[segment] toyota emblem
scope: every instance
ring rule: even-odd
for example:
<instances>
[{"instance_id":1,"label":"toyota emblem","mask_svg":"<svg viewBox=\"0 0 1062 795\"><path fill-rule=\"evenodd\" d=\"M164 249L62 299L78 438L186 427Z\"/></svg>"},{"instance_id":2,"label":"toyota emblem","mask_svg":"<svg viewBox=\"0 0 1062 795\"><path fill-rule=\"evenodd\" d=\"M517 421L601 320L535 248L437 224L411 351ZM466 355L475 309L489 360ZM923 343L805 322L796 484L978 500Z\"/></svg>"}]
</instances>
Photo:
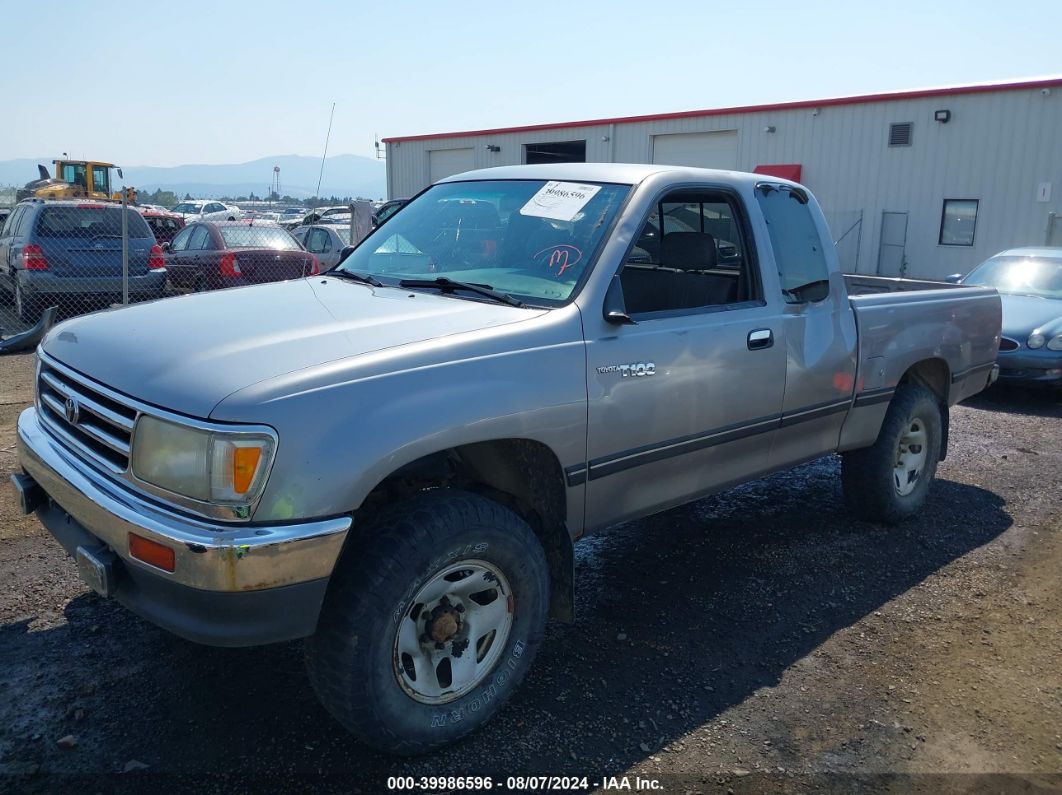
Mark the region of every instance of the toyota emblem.
<instances>
[{"instance_id":1,"label":"toyota emblem","mask_svg":"<svg viewBox=\"0 0 1062 795\"><path fill-rule=\"evenodd\" d=\"M68 397L65 402L64 407L66 420L71 424L77 424L79 420L80 410L80 406L76 399L72 397Z\"/></svg>"}]
</instances>

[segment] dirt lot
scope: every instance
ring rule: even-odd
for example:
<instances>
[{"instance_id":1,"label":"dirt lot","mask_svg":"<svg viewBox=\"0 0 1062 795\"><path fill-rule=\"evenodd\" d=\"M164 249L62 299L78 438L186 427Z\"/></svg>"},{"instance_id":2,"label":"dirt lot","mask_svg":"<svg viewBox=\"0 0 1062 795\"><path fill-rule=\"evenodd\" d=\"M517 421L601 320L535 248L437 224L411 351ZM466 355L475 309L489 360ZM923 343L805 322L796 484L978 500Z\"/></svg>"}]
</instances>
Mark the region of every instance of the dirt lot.
<instances>
[{"instance_id":1,"label":"dirt lot","mask_svg":"<svg viewBox=\"0 0 1062 795\"><path fill-rule=\"evenodd\" d=\"M607 776L657 779L667 792L856 791L871 792L1062 791L1062 403L1054 396L993 392L953 411L952 447L923 517L894 530L854 521L841 508L837 459L827 459L581 542L577 560L579 618L574 625L554 624L530 680L492 725L448 750L420 759L395 760L361 748L317 705L306 682L298 644L243 650L210 649L183 643L86 590L70 562L34 519L17 516L8 490L0 501L0 790L198 789L236 791L316 788L350 792L384 792L388 775L585 775L595 787ZM31 400L32 356L0 358L0 469L5 480L15 465L13 430L18 412ZM69 734L76 747L56 744Z\"/></svg>"}]
</instances>

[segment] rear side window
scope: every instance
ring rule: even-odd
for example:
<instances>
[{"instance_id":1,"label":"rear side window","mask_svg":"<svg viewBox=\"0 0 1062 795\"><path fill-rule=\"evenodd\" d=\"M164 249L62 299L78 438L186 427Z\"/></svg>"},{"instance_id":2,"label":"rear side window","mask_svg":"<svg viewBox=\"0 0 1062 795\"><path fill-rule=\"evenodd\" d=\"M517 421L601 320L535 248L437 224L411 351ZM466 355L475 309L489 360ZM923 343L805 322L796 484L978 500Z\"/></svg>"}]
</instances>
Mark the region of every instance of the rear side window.
<instances>
[{"instance_id":1,"label":"rear side window","mask_svg":"<svg viewBox=\"0 0 1062 795\"><path fill-rule=\"evenodd\" d=\"M25 211L25 207L17 207L8 218L5 224L3 231L3 236L13 236L16 234L19 223Z\"/></svg>"},{"instance_id":2,"label":"rear side window","mask_svg":"<svg viewBox=\"0 0 1062 795\"><path fill-rule=\"evenodd\" d=\"M122 237L122 209L118 206L93 205L77 206L68 205L43 208L37 218L35 232L38 236L48 238L66 238L73 237L91 239L97 237ZM153 234L140 214L130 209L125 209L129 237L136 239L144 238L153 239Z\"/></svg>"},{"instance_id":3,"label":"rear side window","mask_svg":"<svg viewBox=\"0 0 1062 795\"><path fill-rule=\"evenodd\" d=\"M787 303L801 303L825 299L829 292L829 273L825 257L823 242L816 227L805 194L786 186L765 184L757 187L757 199L766 221L782 288L783 295Z\"/></svg>"},{"instance_id":4,"label":"rear side window","mask_svg":"<svg viewBox=\"0 0 1062 795\"><path fill-rule=\"evenodd\" d=\"M266 248L280 250L297 250L299 245L286 230L278 227L257 226L250 225L246 226L223 226L219 228L226 248Z\"/></svg>"},{"instance_id":5,"label":"rear side window","mask_svg":"<svg viewBox=\"0 0 1062 795\"><path fill-rule=\"evenodd\" d=\"M189 250L205 250L210 248L210 236L207 227L201 225L194 228L187 246Z\"/></svg>"}]
</instances>

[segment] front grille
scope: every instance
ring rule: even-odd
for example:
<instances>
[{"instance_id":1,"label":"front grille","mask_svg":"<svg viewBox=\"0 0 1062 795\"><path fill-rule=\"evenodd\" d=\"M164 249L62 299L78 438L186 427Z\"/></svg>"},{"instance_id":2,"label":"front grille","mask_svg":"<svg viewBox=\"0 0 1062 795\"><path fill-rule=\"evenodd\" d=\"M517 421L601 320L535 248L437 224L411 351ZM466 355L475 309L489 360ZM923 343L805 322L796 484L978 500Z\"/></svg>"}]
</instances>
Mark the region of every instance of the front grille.
<instances>
[{"instance_id":1,"label":"front grille","mask_svg":"<svg viewBox=\"0 0 1062 795\"><path fill-rule=\"evenodd\" d=\"M77 452L116 472L125 472L129 466L131 437L137 414L137 410L95 387L88 381L65 368L61 370L42 360L37 384L40 412L45 425L65 444Z\"/></svg>"},{"instance_id":2,"label":"front grille","mask_svg":"<svg viewBox=\"0 0 1062 795\"><path fill-rule=\"evenodd\" d=\"M999 348L1000 351L1011 351L1016 350L1021 346L1018 342L1010 338L1002 337L1000 341Z\"/></svg>"}]
</instances>

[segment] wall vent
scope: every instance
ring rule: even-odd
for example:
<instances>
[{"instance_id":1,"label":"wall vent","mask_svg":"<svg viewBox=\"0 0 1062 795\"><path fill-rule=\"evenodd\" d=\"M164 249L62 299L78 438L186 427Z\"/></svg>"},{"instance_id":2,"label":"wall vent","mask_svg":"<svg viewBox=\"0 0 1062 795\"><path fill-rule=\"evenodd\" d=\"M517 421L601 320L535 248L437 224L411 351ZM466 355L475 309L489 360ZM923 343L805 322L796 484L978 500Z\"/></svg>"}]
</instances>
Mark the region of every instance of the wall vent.
<instances>
[{"instance_id":1,"label":"wall vent","mask_svg":"<svg viewBox=\"0 0 1062 795\"><path fill-rule=\"evenodd\" d=\"M913 122L905 122L903 123L894 123L890 125L888 146L910 146L911 144Z\"/></svg>"}]
</instances>

